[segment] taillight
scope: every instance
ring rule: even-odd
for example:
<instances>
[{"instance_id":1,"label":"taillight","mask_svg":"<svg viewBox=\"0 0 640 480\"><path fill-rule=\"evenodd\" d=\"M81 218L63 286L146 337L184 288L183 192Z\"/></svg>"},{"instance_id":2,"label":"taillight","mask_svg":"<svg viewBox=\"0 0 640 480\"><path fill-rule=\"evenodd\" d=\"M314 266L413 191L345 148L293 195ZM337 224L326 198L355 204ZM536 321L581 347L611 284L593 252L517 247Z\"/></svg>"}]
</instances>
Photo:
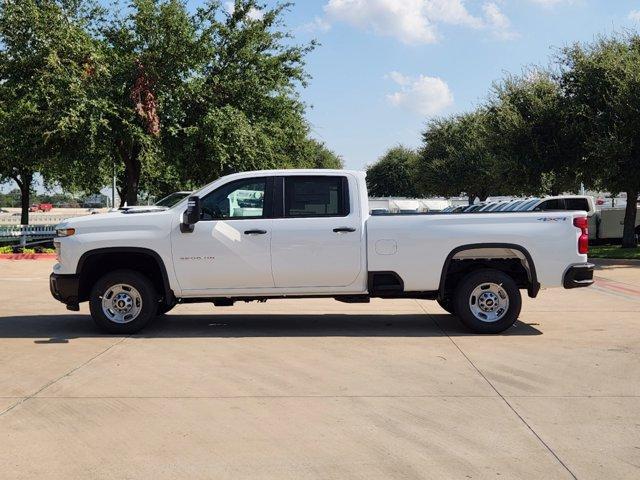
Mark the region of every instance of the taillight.
<instances>
[{"instance_id":1,"label":"taillight","mask_svg":"<svg viewBox=\"0 0 640 480\"><path fill-rule=\"evenodd\" d=\"M581 234L578 240L578 253L583 254L588 254L589 249L588 238L588 217L578 217L573 220L574 226L581 229Z\"/></svg>"}]
</instances>

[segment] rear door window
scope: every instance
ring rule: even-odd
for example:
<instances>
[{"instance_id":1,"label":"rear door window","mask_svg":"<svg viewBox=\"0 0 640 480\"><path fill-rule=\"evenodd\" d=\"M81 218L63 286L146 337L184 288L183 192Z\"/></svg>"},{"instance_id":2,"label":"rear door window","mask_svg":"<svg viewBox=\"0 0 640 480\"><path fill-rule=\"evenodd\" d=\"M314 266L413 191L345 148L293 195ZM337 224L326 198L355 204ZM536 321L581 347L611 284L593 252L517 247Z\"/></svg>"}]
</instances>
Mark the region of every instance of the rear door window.
<instances>
[{"instance_id":1,"label":"rear door window","mask_svg":"<svg viewBox=\"0 0 640 480\"><path fill-rule=\"evenodd\" d=\"M342 176L291 176L285 178L285 217L301 218L308 217L340 217L349 215L349 206L347 178Z\"/></svg>"}]
</instances>

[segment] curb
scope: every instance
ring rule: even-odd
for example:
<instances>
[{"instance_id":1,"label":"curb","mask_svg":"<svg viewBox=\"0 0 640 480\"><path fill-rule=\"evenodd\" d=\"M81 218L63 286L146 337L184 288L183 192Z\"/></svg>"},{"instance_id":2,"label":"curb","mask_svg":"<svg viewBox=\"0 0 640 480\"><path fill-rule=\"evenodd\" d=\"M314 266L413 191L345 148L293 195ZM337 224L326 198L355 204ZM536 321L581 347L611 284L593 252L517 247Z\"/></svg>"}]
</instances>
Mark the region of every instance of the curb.
<instances>
[{"instance_id":1,"label":"curb","mask_svg":"<svg viewBox=\"0 0 640 480\"><path fill-rule=\"evenodd\" d=\"M53 253L19 253L17 254L0 254L0 260L40 260L55 259L57 254Z\"/></svg>"}]
</instances>

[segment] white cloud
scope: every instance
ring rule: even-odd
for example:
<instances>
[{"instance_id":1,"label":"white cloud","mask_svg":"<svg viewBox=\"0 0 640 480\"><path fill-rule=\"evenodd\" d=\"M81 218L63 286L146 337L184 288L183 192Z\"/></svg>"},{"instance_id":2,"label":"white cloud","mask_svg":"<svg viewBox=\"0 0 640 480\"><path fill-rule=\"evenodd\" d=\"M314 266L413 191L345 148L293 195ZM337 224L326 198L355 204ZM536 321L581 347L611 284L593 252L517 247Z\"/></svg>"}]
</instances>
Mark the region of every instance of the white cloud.
<instances>
[{"instance_id":1,"label":"white cloud","mask_svg":"<svg viewBox=\"0 0 640 480\"><path fill-rule=\"evenodd\" d=\"M457 25L463 25L475 28L481 28L483 24L481 19L470 14L464 5L464 0L428 0L423 2L425 14L435 22L439 22Z\"/></svg>"},{"instance_id":2,"label":"white cloud","mask_svg":"<svg viewBox=\"0 0 640 480\"><path fill-rule=\"evenodd\" d=\"M264 12L261 10L255 8L251 8L248 13L247 16L253 20L261 20L264 16Z\"/></svg>"},{"instance_id":3,"label":"white cloud","mask_svg":"<svg viewBox=\"0 0 640 480\"><path fill-rule=\"evenodd\" d=\"M407 44L428 43L434 43L437 38L435 27L424 11L424 2L420 0L331 0L323 7L329 19L344 22L363 29L371 30L380 35L395 37Z\"/></svg>"},{"instance_id":4,"label":"white cloud","mask_svg":"<svg viewBox=\"0 0 640 480\"><path fill-rule=\"evenodd\" d=\"M418 77L410 77L394 71L388 74L388 78L395 82L401 89L391 94L387 95L387 99L392 105L409 109L424 115L432 116L441 112L453 104L453 95L446 82L440 78L421 75Z\"/></svg>"},{"instance_id":5,"label":"white cloud","mask_svg":"<svg viewBox=\"0 0 640 480\"><path fill-rule=\"evenodd\" d=\"M308 32L328 32L331 28L331 23L322 17L316 16L313 21L305 24L300 27L300 31L301 30Z\"/></svg>"},{"instance_id":6,"label":"white cloud","mask_svg":"<svg viewBox=\"0 0 640 480\"><path fill-rule=\"evenodd\" d=\"M559 4L564 3L573 3L573 0L529 0L535 3L545 7L552 7Z\"/></svg>"},{"instance_id":7,"label":"white cloud","mask_svg":"<svg viewBox=\"0 0 640 480\"><path fill-rule=\"evenodd\" d=\"M506 40L517 37L517 33L511 29L511 23L508 17L502 12L497 4L493 2L488 2L483 5L482 9L486 20L487 26L491 31L494 37L499 39Z\"/></svg>"},{"instance_id":8,"label":"white cloud","mask_svg":"<svg viewBox=\"0 0 640 480\"><path fill-rule=\"evenodd\" d=\"M640 22L640 10L631 10L628 15L628 19L632 20L633 21Z\"/></svg>"},{"instance_id":9,"label":"white cloud","mask_svg":"<svg viewBox=\"0 0 640 480\"><path fill-rule=\"evenodd\" d=\"M427 44L437 42L439 36L438 31L438 24L463 26L469 28L490 31L496 38L513 38L509 20L494 2L485 3L482 9L483 16L471 14L465 5L465 0L329 0L324 7L325 17L324 23L343 22L364 30L372 31L378 35L394 37L407 44Z\"/></svg>"},{"instance_id":10,"label":"white cloud","mask_svg":"<svg viewBox=\"0 0 640 480\"><path fill-rule=\"evenodd\" d=\"M247 17L253 20L261 20L264 16L264 12L254 7L252 7L247 14ZM235 10L235 3L232 1L228 1L224 3L225 10L231 15Z\"/></svg>"}]
</instances>

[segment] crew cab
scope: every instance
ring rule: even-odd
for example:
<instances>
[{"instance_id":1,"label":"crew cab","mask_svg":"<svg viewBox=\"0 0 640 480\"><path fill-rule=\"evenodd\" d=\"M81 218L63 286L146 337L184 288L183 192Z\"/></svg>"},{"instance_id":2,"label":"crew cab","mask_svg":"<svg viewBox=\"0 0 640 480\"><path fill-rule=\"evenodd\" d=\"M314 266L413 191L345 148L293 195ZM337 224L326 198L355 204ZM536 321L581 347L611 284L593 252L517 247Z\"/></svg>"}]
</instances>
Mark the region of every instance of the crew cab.
<instances>
[{"instance_id":1,"label":"crew cab","mask_svg":"<svg viewBox=\"0 0 640 480\"><path fill-rule=\"evenodd\" d=\"M593 283L593 265L587 262L588 232L585 211L486 213L459 215L431 213L369 215L365 173L345 170L282 170L239 173L222 177L170 208L140 208L69 219L57 225L56 249L58 261L49 280L52 295L72 310L78 310L80 302L88 301L92 317L99 326L111 333L134 333L179 303L210 302L217 306L228 306L238 301L263 301L275 298L330 297L343 302L368 303L371 297L433 299L473 330L482 333L499 333L513 324L521 311L521 289L534 298L542 287L584 287Z\"/></svg>"}]
</instances>

